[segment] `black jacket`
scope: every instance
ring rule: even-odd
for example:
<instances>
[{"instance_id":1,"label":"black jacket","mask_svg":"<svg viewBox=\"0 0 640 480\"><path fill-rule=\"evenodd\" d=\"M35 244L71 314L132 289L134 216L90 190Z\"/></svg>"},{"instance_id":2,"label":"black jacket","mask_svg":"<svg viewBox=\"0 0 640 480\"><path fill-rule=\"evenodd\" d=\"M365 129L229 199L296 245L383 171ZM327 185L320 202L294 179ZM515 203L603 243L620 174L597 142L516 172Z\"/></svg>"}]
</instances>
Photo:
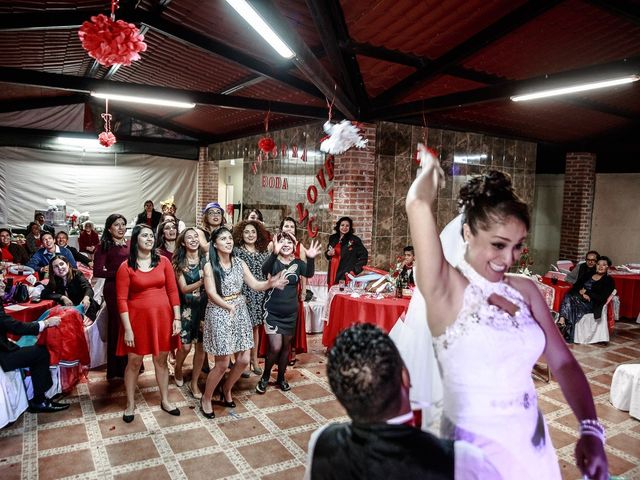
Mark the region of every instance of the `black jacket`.
<instances>
[{"instance_id":1,"label":"black jacket","mask_svg":"<svg viewBox=\"0 0 640 480\"><path fill-rule=\"evenodd\" d=\"M52 289L51 282L45 286L40 298L53 300L62 305L61 297L66 296L76 305L80 304L85 295L89 297L91 304L85 313L90 318L95 320L99 305L93 300L94 293L90 283L82 273L78 271L74 271L72 279L66 286L60 281L56 281L56 288Z\"/></svg>"},{"instance_id":2,"label":"black jacket","mask_svg":"<svg viewBox=\"0 0 640 480\"><path fill-rule=\"evenodd\" d=\"M0 352L11 352L19 349L20 347L8 339L7 334L10 333L18 335L38 335L39 331L39 322L32 322L26 323L15 320L5 313L4 309L0 304Z\"/></svg>"},{"instance_id":3,"label":"black jacket","mask_svg":"<svg viewBox=\"0 0 640 480\"><path fill-rule=\"evenodd\" d=\"M437 480L454 478L454 449L452 441L441 440L430 434L410 426L382 424L333 424L326 428L320 435L313 450L310 471L312 480L334 479L339 480L361 479L366 480L416 479Z\"/></svg>"},{"instance_id":4,"label":"black jacket","mask_svg":"<svg viewBox=\"0 0 640 480\"><path fill-rule=\"evenodd\" d=\"M352 234L346 234L340 241L340 233L334 233L329 238L327 249L330 247L335 247L339 241L341 245L340 258L335 279L331 279L332 283L337 283L345 278L346 273L353 272L357 275L362 271L368 260L368 252L366 248L363 244L360 238ZM325 252L325 256L330 262L332 257Z\"/></svg>"},{"instance_id":5,"label":"black jacket","mask_svg":"<svg viewBox=\"0 0 640 480\"><path fill-rule=\"evenodd\" d=\"M155 232L162 216L161 212L154 210L152 211L151 220L152 223L151 228ZM147 219L146 210L137 215L136 221L134 226L140 224L147 224Z\"/></svg>"},{"instance_id":6,"label":"black jacket","mask_svg":"<svg viewBox=\"0 0 640 480\"><path fill-rule=\"evenodd\" d=\"M81 263L88 267L91 260L85 255L81 253L74 247L67 245L66 248L72 253L73 257L76 261L76 262Z\"/></svg>"},{"instance_id":7,"label":"black jacket","mask_svg":"<svg viewBox=\"0 0 640 480\"><path fill-rule=\"evenodd\" d=\"M593 313L595 318L598 319L601 317L603 307L608 298L615 288L614 282L609 275L605 275L600 280L593 283L591 288L587 293L591 300L593 307ZM577 295L580 289L584 287L585 282L589 280L594 273L589 273L580 277L574 286L570 291L571 294Z\"/></svg>"},{"instance_id":8,"label":"black jacket","mask_svg":"<svg viewBox=\"0 0 640 480\"><path fill-rule=\"evenodd\" d=\"M25 248L18 244L13 242L11 242L8 247L9 251L13 257L13 262L19 264L24 265L28 262L30 257ZM1 258L1 252L0 254L0 260Z\"/></svg>"}]
</instances>

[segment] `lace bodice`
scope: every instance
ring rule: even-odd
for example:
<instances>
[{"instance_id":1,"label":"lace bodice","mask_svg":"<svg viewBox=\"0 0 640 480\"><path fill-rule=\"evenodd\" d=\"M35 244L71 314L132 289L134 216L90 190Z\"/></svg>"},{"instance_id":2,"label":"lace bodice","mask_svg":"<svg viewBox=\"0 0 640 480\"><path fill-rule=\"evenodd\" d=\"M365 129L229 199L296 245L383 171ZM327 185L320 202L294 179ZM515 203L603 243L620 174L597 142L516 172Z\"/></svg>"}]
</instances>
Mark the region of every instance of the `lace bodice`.
<instances>
[{"instance_id":1,"label":"lace bodice","mask_svg":"<svg viewBox=\"0 0 640 480\"><path fill-rule=\"evenodd\" d=\"M459 271L470 281L464 292L463 304L456 319L442 335L434 338L433 342L442 373L445 396L445 412L453 421L467 415L487 415L487 408L510 411L534 406L536 395L530 372L533 365L543 350L545 341L544 334L532 315L529 306L519 292L505 282L490 282L475 271L464 259L458 265ZM489 304L488 299L492 294L499 295L515 305L518 309L514 316L496 306Z\"/></svg>"}]
</instances>

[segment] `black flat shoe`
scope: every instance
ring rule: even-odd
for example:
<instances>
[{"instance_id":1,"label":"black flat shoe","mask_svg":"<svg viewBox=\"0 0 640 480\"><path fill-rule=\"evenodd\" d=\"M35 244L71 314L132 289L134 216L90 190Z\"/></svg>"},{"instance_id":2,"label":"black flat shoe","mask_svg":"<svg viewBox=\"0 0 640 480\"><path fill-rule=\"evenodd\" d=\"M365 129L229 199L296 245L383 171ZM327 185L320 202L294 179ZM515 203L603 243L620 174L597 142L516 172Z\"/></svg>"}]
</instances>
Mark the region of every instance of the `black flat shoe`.
<instances>
[{"instance_id":1,"label":"black flat shoe","mask_svg":"<svg viewBox=\"0 0 640 480\"><path fill-rule=\"evenodd\" d=\"M122 418L125 423L131 423L134 419L135 415L133 414L129 415L125 414L124 413Z\"/></svg>"},{"instance_id":2,"label":"black flat shoe","mask_svg":"<svg viewBox=\"0 0 640 480\"><path fill-rule=\"evenodd\" d=\"M205 412L205 411L202 405L202 401L201 399L200 406L200 410L203 416L208 419L212 419L215 418L215 413L213 410L209 413Z\"/></svg>"},{"instance_id":3,"label":"black flat shoe","mask_svg":"<svg viewBox=\"0 0 640 480\"><path fill-rule=\"evenodd\" d=\"M282 391L289 391L291 388L287 381L285 380L281 380L283 381L277 381L277 384L281 390Z\"/></svg>"},{"instance_id":4,"label":"black flat shoe","mask_svg":"<svg viewBox=\"0 0 640 480\"><path fill-rule=\"evenodd\" d=\"M180 416L180 410L176 407L172 410L167 410L161 402L161 409L167 413L174 416Z\"/></svg>"},{"instance_id":5,"label":"black flat shoe","mask_svg":"<svg viewBox=\"0 0 640 480\"><path fill-rule=\"evenodd\" d=\"M234 401L226 401L225 397L223 392L221 390L220 395L220 403L224 406L228 408L236 408L236 405Z\"/></svg>"}]
</instances>

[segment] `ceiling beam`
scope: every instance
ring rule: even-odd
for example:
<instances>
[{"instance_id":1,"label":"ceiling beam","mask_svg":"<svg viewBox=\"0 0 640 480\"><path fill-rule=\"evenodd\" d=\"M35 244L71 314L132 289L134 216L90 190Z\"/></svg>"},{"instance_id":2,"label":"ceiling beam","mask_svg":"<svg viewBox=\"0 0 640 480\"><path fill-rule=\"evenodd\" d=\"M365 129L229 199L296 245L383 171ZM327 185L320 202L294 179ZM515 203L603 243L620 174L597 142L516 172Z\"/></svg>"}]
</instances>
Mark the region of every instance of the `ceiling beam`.
<instances>
[{"instance_id":1,"label":"ceiling beam","mask_svg":"<svg viewBox=\"0 0 640 480\"><path fill-rule=\"evenodd\" d=\"M588 2L601 9L623 18L636 24L636 25L640 25L640 7L636 2L634 5L631 1L611 0L587 0Z\"/></svg>"},{"instance_id":2,"label":"ceiling beam","mask_svg":"<svg viewBox=\"0 0 640 480\"><path fill-rule=\"evenodd\" d=\"M111 11L105 10L98 11L92 10L88 10L84 11L75 9L68 9L64 10L58 10L23 13L0 14L0 31L26 31L49 30L62 29L60 30L78 29L84 21L89 20L91 16L101 14L109 15Z\"/></svg>"},{"instance_id":3,"label":"ceiling beam","mask_svg":"<svg viewBox=\"0 0 640 480\"><path fill-rule=\"evenodd\" d=\"M120 82L68 75L64 75L6 67L0 67L0 82L4 82L85 93L96 91L151 97L170 98L194 102L198 104L245 110L270 111L274 113L313 118L326 118L326 109L322 108L275 101L219 94L208 92L194 91L165 87L150 86L141 84Z\"/></svg>"},{"instance_id":4,"label":"ceiling beam","mask_svg":"<svg viewBox=\"0 0 640 480\"><path fill-rule=\"evenodd\" d=\"M88 100L89 96L84 94L71 94L73 95L39 97L35 98L19 99L10 99L0 101L0 113L31 110L35 109L71 105L82 103L84 103Z\"/></svg>"},{"instance_id":5,"label":"ceiling beam","mask_svg":"<svg viewBox=\"0 0 640 480\"><path fill-rule=\"evenodd\" d=\"M341 83L350 97L362 110L368 107L369 99L367 95L357 59L353 53L343 51L339 45L350 40L342 8L338 0L305 0L311 13L315 25L318 31L325 51L329 60L341 76Z\"/></svg>"},{"instance_id":6,"label":"ceiling beam","mask_svg":"<svg viewBox=\"0 0 640 480\"><path fill-rule=\"evenodd\" d=\"M441 96L403 104L378 108L371 111L371 117L376 120L386 120L405 117L424 112L426 113L446 110L484 103L510 99L511 96L537 90L555 88L569 84L582 83L593 80L640 73L640 57L633 57L628 59L562 72L522 80L510 81L495 85Z\"/></svg>"},{"instance_id":7,"label":"ceiling beam","mask_svg":"<svg viewBox=\"0 0 640 480\"><path fill-rule=\"evenodd\" d=\"M313 83L323 96L329 99L334 99L335 107L345 115L354 118L359 118L359 108L348 96L341 85L329 74L314 53L293 28L290 23L280 12L271 0L252 0L250 3L263 18L281 37L286 44L296 53L292 60L299 70Z\"/></svg>"},{"instance_id":8,"label":"ceiling beam","mask_svg":"<svg viewBox=\"0 0 640 480\"><path fill-rule=\"evenodd\" d=\"M456 65L480 51L492 43L510 33L539 16L558 4L562 0L533 0L507 14L494 23L483 30L475 34L460 44L415 72L409 75L375 98L373 102L376 107L389 105L399 97L406 95L435 77L443 73L449 68Z\"/></svg>"},{"instance_id":9,"label":"ceiling beam","mask_svg":"<svg viewBox=\"0 0 640 480\"><path fill-rule=\"evenodd\" d=\"M352 53L376 59L420 69L432 63L430 59L411 54L376 46L366 43L349 41L341 43L341 48ZM481 83L490 84L495 84L507 80L501 77L460 66L455 65L448 68L445 73L457 77Z\"/></svg>"}]
</instances>

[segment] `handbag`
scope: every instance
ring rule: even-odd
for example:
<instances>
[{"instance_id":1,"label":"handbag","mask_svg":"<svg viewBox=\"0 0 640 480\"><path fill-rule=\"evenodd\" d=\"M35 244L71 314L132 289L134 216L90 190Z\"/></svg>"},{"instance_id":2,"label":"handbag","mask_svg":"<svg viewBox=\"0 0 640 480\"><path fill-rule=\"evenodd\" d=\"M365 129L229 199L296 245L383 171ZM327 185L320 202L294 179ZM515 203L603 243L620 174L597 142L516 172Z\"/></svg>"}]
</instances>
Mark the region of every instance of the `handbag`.
<instances>
[{"instance_id":1,"label":"handbag","mask_svg":"<svg viewBox=\"0 0 640 480\"><path fill-rule=\"evenodd\" d=\"M20 282L16 286L16 288L13 294L12 301L15 303L23 303L29 301L29 293L28 289L26 285Z\"/></svg>"}]
</instances>

